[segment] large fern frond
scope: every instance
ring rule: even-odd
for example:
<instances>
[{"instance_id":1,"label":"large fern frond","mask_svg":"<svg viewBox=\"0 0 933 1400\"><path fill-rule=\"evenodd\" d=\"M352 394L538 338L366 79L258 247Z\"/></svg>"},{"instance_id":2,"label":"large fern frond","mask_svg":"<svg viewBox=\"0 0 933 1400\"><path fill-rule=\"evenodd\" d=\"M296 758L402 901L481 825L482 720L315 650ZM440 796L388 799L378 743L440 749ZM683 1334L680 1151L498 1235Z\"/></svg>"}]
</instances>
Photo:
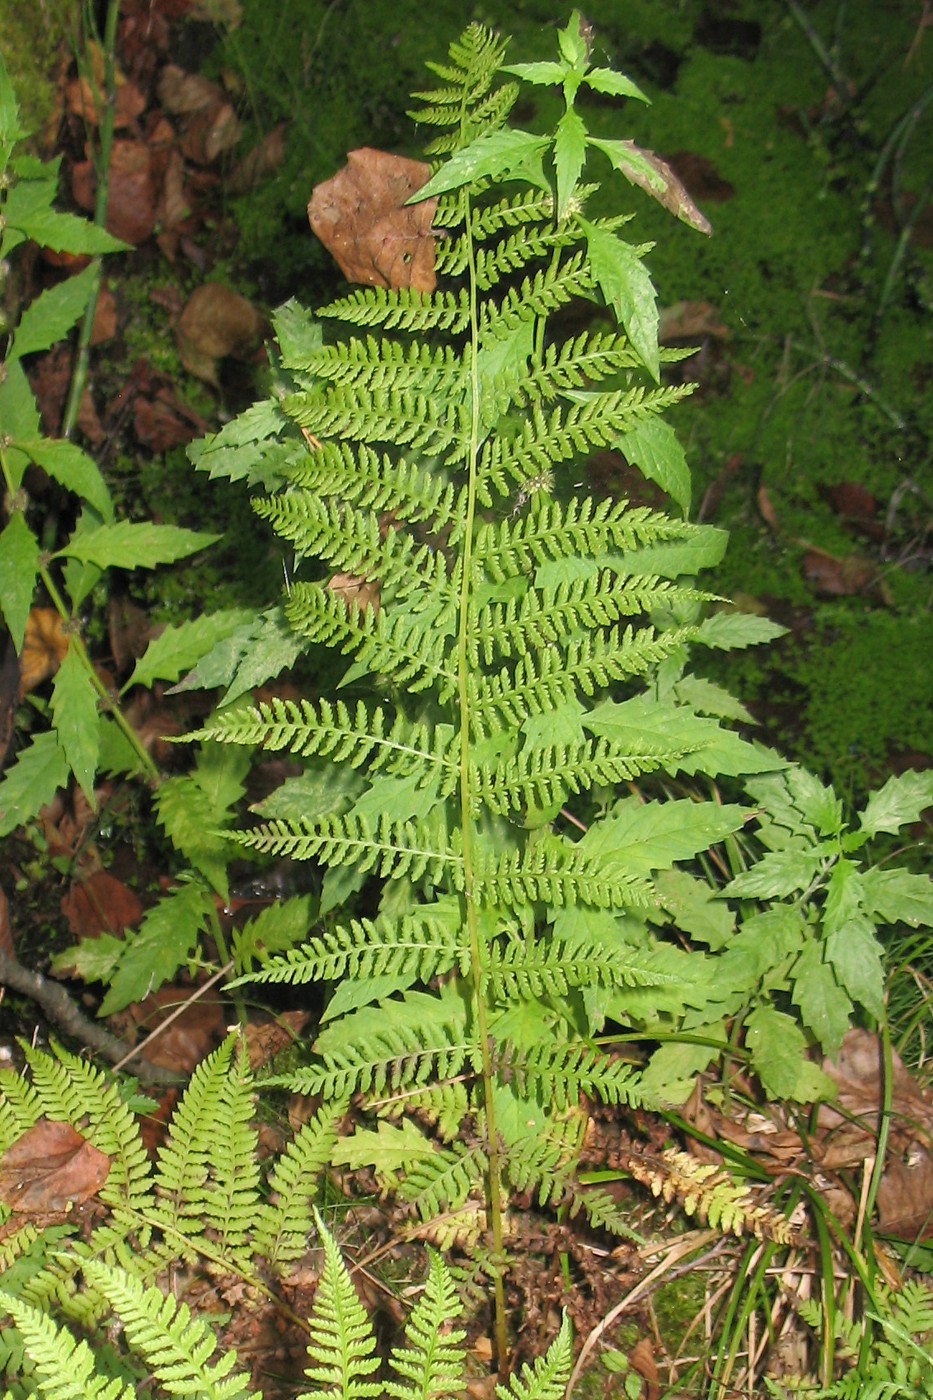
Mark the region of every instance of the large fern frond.
<instances>
[{"instance_id":1,"label":"large fern frond","mask_svg":"<svg viewBox=\"0 0 933 1400\"><path fill-rule=\"evenodd\" d=\"M402 1380L388 1380L384 1387L386 1395L398 1400L422 1400L461 1395L465 1384L463 1343L466 1337L465 1330L451 1326L460 1313L459 1300L449 1273L434 1252L429 1251L429 1274L421 1298L410 1316L405 1331L407 1346L392 1348L390 1367Z\"/></svg>"}]
</instances>

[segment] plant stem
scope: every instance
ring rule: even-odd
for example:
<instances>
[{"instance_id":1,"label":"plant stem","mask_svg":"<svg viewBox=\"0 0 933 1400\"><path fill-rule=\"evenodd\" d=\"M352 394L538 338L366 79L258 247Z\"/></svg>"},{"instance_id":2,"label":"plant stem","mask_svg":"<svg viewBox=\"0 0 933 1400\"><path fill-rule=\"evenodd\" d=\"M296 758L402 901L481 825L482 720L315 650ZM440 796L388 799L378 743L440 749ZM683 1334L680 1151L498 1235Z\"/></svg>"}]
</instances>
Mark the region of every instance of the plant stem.
<instances>
[{"instance_id":1,"label":"plant stem","mask_svg":"<svg viewBox=\"0 0 933 1400\"><path fill-rule=\"evenodd\" d=\"M104 67L103 83L104 104L99 123L99 151L95 162L97 183L93 222L101 228L105 227L109 192L109 175L115 117L115 45L120 0L109 0L102 44ZM100 288L102 259L98 256L92 263L95 274L93 287L80 328L68 398L62 419L61 436L70 438L76 424L81 398L87 381L91 338ZM84 31L96 31L90 5L84 4Z\"/></svg>"}]
</instances>

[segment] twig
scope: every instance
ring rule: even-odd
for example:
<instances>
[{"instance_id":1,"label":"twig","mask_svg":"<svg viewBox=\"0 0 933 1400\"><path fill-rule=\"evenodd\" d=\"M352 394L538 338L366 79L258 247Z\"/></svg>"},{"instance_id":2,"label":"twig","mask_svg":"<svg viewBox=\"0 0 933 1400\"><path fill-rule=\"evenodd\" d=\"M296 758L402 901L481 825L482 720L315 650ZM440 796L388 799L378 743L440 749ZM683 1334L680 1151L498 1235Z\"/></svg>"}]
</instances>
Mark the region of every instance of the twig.
<instances>
[{"instance_id":1,"label":"twig","mask_svg":"<svg viewBox=\"0 0 933 1400\"><path fill-rule=\"evenodd\" d=\"M0 952L0 986L7 986L37 1003L52 1023L66 1034L88 1046L117 1068L128 1058L126 1042L87 1017L77 1006L61 984L25 967L12 955ZM138 1079L149 1083L169 1086L186 1082L185 1076L156 1065L145 1063L139 1066Z\"/></svg>"}]
</instances>

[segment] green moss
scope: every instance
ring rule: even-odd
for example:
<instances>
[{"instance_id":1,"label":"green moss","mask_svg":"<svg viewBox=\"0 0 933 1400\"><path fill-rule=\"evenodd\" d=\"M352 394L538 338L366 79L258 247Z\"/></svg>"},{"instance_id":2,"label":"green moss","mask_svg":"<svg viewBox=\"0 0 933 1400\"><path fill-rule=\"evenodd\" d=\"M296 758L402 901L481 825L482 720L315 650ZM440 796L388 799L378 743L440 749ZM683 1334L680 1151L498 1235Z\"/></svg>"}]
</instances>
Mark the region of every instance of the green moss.
<instances>
[{"instance_id":1,"label":"green moss","mask_svg":"<svg viewBox=\"0 0 933 1400\"><path fill-rule=\"evenodd\" d=\"M34 0L3 0L0 27L0 49L9 72L20 111L21 123L27 132L36 135L44 130L56 107L58 55L73 46L77 23L77 6L74 0L44 0L39 18Z\"/></svg>"}]
</instances>

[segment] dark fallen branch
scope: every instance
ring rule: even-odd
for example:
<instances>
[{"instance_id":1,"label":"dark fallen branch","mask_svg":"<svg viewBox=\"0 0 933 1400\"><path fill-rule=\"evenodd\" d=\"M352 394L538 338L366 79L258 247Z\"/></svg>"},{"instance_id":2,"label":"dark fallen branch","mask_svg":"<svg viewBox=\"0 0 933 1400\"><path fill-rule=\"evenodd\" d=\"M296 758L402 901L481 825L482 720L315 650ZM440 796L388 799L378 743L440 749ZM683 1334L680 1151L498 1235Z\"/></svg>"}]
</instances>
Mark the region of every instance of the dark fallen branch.
<instances>
[{"instance_id":1,"label":"dark fallen branch","mask_svg":"<svg viewBox=\"0 0 933 1400\"><path fill-rule=\"evenodd\" d=\"M25 967L10 955L0 952L0 985L5 985L36 1002L49 1020L61 1031L82 1043L113 1065L125 1060L132 1047L84 1014L78 1007L61 984ZM187 1081L185 1076L140 1059L136 1067L136 1077L149 1084L175 1086Z\"/></svg>"}]
</instances>

